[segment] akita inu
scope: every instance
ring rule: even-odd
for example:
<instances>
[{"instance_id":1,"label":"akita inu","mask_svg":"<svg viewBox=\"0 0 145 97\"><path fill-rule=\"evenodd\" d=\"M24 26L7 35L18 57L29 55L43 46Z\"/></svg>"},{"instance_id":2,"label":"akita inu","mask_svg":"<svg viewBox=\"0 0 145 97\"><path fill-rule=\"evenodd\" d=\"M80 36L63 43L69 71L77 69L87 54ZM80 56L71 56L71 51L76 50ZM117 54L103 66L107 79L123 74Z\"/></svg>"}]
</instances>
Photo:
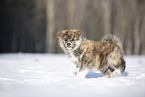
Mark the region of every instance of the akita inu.
<instances>
[{"instance_id":1,"label":"akita inu","mask_svg":"<svg viewBox=\"0 0 145 97\"><path fill-rule=\"evenodd\" d=\"M125 69L125 62L123 56L123 50L120 43L119 39L116 36L112 35L108 35L102 38L103 39L99 42L96 42L91 40L85 39L87 38L82 37L81 32L78 30L65 30L57 33L57 37L59 38L59 42L60 46L72 61L76 64L77 72L77 77L85 77L89 70L100 70L106 77L110 77L116 75L120 75Z\"/></svg>"}]
</instances>

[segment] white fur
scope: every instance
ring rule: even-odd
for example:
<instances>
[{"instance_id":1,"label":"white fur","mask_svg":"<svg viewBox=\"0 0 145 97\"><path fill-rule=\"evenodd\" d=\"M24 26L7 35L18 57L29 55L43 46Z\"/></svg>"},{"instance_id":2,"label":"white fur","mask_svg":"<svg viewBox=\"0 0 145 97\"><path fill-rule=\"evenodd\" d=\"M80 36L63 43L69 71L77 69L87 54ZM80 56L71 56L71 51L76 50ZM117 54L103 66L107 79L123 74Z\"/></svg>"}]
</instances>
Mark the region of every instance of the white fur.
<instances>
[{"instance_id":1,"label":"white fur","mask_svg":"<svg viewBox=\"0 0 145 97\"><path fill-rule=\"evenodd\" d=\"M65 48L63 44L63 43L59 37L59 44L62 49L65 50Z\"/></svg>"},{"instance_id":2,"label":"white fur","mask_svg":"<svg viewBox=\"0 0 145 97\"><path fill-rule=\"evenodd\" d=\"M86 75L89 71L89 69L86 69L82 71L78 71L76 76L79 78L85 78Z\"/></svg>"},{"instance_id":3,"label":"white fur","mask_svg":"<svg viewBox=\"0 0 145 97\"><path fill-rule=\"evenodd\" d=\"M77 74L79 72L79 68L76 68Z\"/></svg>"},{"instance_id":4,"label":"white fur","mask_svg":"<svg viewBox=\"0 0 145 97\"><path fill-rule=\"evenodd\" d=\"M78 57L75 57L73 53L74 52L70 53L69 57L71 61L76 62L78 61Z\"/></svg>"},{"instance_id":5,"label":"white fur","mask_svg":"<svg viewBox=\"0 0 145 97\"><path fill-rule=\"evenodd\" d=\"M117 70L113 71L112 75L121 75L121 73L120 69L115 69Z\"/></svg>"}]
</instances>

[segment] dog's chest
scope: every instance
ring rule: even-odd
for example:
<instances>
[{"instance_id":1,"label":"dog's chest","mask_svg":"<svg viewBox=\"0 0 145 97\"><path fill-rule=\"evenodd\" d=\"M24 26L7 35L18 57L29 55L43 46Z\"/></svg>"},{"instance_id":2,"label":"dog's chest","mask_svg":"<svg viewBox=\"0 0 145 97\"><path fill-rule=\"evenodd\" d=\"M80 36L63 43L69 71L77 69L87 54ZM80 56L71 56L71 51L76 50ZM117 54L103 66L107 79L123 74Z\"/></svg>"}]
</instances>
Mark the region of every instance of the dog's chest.
<instances>
[{"instance_id":1,"label":"dog's chest","mask_svg":"<svg viewBox=\"0 0 145 97\"><path fill-rule=\"evenodd\" d=\"M69 54L69 56L70 60L74 62L78 62L78 56L75 56L73 53L73 52Z\"/></svg>"}]
</instances>

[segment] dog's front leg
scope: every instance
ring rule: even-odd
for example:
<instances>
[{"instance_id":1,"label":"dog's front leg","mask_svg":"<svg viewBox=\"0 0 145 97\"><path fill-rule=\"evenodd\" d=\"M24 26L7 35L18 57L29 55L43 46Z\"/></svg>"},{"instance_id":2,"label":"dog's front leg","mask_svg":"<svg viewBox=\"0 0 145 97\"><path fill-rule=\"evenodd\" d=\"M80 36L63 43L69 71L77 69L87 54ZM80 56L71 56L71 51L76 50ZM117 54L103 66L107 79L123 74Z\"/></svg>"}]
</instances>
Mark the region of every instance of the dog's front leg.
<instances>
[{"instance_id":1,"label":"dog's front leg","mask_svg":"<svg viewBox=\"0 0 145 97\"><path fill-rule=\"evenodd\" d=\"M88 73L89 69L85 68L81 68L81 66L77 66L76 70L77 68L77 75L75 75L79 78L85 78L86 74Z\"/></svg>"},{"instance_id":2,"label":"dog's front leg","mask_svg":"<svg viewBox=\"0 0 145 97\"><path fill-rule=\"evenodd\" d=\"M79 78L85 78L86 74L88 73L89 69L85 69L81 71L78 71L76 76Z\"/></svg>"}]
</instances>

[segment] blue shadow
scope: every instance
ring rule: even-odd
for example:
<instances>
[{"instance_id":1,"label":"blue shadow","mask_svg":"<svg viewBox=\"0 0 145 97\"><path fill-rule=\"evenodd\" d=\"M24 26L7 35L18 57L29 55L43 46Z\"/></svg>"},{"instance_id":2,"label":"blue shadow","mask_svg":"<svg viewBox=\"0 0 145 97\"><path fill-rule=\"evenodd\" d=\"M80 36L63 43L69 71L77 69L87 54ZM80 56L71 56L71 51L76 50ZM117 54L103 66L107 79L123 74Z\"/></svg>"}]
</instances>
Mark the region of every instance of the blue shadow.
<instances>
[{"instance_id":1,"label":"blue shadow","mask_svg":"<svg viewBox=\"0 0 145 97\"><path fill-rule=\"evenodd\" d=\"M94 78L103 77L105 75L101 73L97 73L93 71L89 71L87 75L86 74L86 78Z\"/></svg>"},{"instance_id":2,"label":"blue shadow","mask_svg":"<svg viewBox=\"0 0 145 97\"><path fill-rule=\"evenodd\" d=\"M105 74L99 73L97 73L93 71L89 71L85 78L94 78L103 77L104 75ZM124 71L121 75L122 76L128 76L128 72ZM78 73L74 72L75 75Z\"/></svg>"},{"instance_id":3,"label":"blue shadow","mask_svg":"<svg viewBox=\"0 0 145 97\"><path fill-rule=\"evenodd\" d=\"M128 72L126 71L125 71L120 75L123 76L128 76Z\"/></svg>"},{"instance_id":4,"label":"blue shadow","mask_svg":"<svg viewBox=\"0 0 145 97\"><path fill-rule=\"evenodd\" d=\"M99 73L97 73L93 71L89 71L85 78L94 78L103 77L104 75L105 74ZM74 72L75 76L77 73L78 72Z\"/></svg>"}]
</instances>

